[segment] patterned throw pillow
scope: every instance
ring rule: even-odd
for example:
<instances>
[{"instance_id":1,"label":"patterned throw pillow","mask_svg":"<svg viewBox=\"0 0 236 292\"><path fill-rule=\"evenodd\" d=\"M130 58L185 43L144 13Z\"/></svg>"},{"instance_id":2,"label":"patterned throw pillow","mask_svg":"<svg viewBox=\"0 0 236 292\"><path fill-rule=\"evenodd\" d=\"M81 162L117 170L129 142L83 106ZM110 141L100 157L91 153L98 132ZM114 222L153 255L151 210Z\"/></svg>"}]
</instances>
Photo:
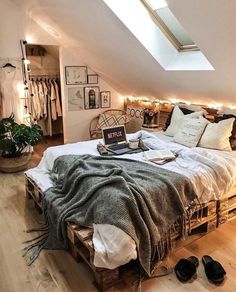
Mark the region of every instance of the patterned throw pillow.
<instances>
[{"instance_id":1,"label":"patterned throw pillow","mask_svg":"<svg viewBox=\"0 0 236 292\"><path fill-rule=\"evenodd\" d=\"M121 125L125 125L128 121L128 116L124 115L110 115L106 116L105 114L100 114L98 122L96 128L96 130L99 130L103 128L116 126Z\"/></svg>"}]
</instances>

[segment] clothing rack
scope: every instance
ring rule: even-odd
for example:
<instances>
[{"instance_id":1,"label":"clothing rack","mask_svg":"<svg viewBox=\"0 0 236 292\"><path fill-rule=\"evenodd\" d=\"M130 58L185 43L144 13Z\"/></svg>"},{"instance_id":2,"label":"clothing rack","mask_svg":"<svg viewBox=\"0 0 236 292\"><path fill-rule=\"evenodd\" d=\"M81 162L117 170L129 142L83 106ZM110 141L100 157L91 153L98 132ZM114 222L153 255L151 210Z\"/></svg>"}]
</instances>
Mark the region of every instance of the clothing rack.
<instances>
[{"instance_id":1,"label":"clothing rack","mask_svg":"<svg viewBox=\"0 0 236 292\"><path fill-rule=\"evenodd\" d=\"M29 79L34 78L60 78L60 75L58 74L30 74L29 77Z\"/></svg>"}]
</instances>

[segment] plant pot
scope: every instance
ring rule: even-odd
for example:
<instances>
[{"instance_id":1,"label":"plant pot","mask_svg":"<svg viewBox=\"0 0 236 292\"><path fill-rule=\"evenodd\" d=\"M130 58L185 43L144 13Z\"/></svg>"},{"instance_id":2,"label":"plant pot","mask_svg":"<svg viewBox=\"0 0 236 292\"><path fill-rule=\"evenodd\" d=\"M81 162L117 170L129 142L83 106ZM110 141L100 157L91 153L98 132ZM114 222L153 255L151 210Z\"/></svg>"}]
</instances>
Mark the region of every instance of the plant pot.
<instances>
[{"instance_id":1,"label":"plant pot","mask_svg":"<svg viewBox=\"0 0 236 292\"><path fill-rule=\"evenodd\" d=\"M26 170L31 157L31 153L25 153L19 157L15 158L8 158L0 157L0 171L6 173L13 173L21 171Z\"/></svg>"}]
</instances>

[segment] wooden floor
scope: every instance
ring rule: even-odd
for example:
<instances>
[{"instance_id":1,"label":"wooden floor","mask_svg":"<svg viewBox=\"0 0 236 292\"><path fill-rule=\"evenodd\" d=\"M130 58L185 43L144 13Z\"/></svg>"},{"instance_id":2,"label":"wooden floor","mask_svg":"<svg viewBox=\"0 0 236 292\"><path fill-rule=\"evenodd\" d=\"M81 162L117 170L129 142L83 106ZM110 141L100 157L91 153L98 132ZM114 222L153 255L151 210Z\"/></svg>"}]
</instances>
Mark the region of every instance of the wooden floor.
<instances>
[{"instance_id":1,"label":"wooden floor","mask_svg":"<svg viewBox=\"0 0 236 292\"><path fill-rule=\"evenodd\" d=\"M25 199L24 182L24 177L22 172L15 174L0 174L0 231L0 292L28 292L41 291L54 292L58 291L67 292L71 291L80 292L97 291L93 283L93 275L85 264L75 262L73 258L65 251L43 251L37 261L31 267L27 267L21 255L22 242L29 238L29 234L25 234L24 230L37 225L37 215L31 203ZM236 220L222 226L217 230L197 240L186 247L181 249L172 256L171 261L174 264L180 258L194 255L200 258L205 254L209 254L221 262L227 271L227 278L224 284L220 286L216 286L208 282L205 275L201 263L198 269L198 277L191 283L183 284L178 281L173 273L164 277L152 279L147 281L142 284L142 291L157 292L208 291L223 291L225 292L236 291ZM32 161L31 166L36 164L44 148L52 142L41 145L35 148L36 152ZM108 291L134 291L131 287L125 289L117 288Z\"/></svg>"}]
</instances>

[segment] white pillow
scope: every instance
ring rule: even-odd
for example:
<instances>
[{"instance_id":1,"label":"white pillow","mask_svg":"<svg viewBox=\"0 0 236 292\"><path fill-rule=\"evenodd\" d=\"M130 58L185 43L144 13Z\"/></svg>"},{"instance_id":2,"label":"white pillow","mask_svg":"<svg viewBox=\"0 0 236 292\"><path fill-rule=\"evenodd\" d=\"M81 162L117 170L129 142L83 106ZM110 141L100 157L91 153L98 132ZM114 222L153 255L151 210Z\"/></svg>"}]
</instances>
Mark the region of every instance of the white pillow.
<instances>
[{"instance_id":1,"label":"white pillow","mask_svg":"<svg viewBox=\"0 0 236 292\"><path fill-rule=\"evenodd\" d=\"M205 118L199 119L197 119L185 117L183 119L182 125L178 132L174 136L173 140L178 143L184 145L188 147L196 147L208 123L208 122Z\"/></svg>"},{"instance_id":2,"label":"white pillow","mask_svg":"<svg viewBox=\"0 0 236 292\"><path fill-rule=\"evenodd\" d=\"M172 137L177 133L180 128L184 117L193 118L197 118L203 115L204 113L205 112L201 111L194 112L190 114L184 115L183 113L178 106L175 106L172 114L171 121L171 122L167 129L164 133L164 134L168 136L172 136Z\"/></svg>"},{"instance_id":3,"label":"white pillow","mask_svg":"<svg viewBox=\"0 0 236 292\"><path fill-rule=\"evenodd\" d=\"M201 147L215 149L220 150L231 151L231 147L230 145L229 138L231 135L232 130L234 121L235 121L235 118L231 118L229 119L223 120L217 123L209 123L206 128L201 138L198 146Z\"/></svg>"},{"instance_id":4,"label":"white pillow","mask_svg":"<svg viewBox=\"0 0 236 292\"><path fill-rule=\"evenodd\" d=\"M224 106L222 106L217 113L219 115L224 115L222 114L231 115L229 114L234 115L236 116L236 109L229 108Z\"/></svg>"}]
</instances>

